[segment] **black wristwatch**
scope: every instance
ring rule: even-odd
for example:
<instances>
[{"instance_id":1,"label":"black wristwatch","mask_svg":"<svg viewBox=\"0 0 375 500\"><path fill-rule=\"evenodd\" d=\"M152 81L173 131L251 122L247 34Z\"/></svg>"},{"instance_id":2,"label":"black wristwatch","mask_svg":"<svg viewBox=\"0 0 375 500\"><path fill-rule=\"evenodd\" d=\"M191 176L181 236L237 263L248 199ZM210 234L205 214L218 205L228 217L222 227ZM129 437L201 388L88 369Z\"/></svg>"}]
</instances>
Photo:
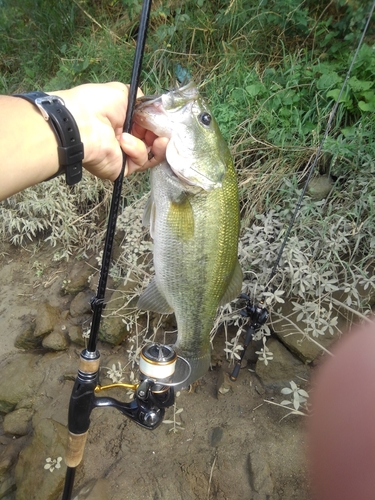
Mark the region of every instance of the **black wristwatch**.
<instances>
[{"instance_id":1,"label":"black wristwatch","mask_svg":"<svg viewBox=\"0 0 375 500\"><path fill-rule=\"evenodd\" d=\"M56 96L51 96L39 91L22 94L16 94L13 96L22 98L36 105L41 112L44 118L50 125L56 136L58 143L58 155L60 168L57 173L48 179L49 180L65 172L67 185L73 185L79 182L82 177L82 161L84 157L84 148L80 136L79 130L74 118L65 106L64 100Z\"/></svg>"}]
</instances>

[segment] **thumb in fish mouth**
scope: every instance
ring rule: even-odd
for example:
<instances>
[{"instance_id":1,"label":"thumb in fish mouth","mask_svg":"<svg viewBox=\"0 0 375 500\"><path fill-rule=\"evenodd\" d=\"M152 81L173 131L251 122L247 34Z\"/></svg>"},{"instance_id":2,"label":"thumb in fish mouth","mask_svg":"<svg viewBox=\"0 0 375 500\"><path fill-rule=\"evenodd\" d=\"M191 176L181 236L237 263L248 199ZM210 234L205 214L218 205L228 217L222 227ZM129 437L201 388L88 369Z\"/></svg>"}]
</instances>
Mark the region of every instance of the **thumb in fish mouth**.
<instances>
[{"instance_id":1,"label":"thumb in fish mouth","mask_svg":"<svg viewBox=\"0 0 375 500\"><path fill-rule=\"evenodd\" d=\"M148 147L147 160L143 165L140 170L145 170L154 167L162 162L166 160L166 150L169 139L165 137L159 137L154 140L153 145Z\"/></svg>"}]
</instances>

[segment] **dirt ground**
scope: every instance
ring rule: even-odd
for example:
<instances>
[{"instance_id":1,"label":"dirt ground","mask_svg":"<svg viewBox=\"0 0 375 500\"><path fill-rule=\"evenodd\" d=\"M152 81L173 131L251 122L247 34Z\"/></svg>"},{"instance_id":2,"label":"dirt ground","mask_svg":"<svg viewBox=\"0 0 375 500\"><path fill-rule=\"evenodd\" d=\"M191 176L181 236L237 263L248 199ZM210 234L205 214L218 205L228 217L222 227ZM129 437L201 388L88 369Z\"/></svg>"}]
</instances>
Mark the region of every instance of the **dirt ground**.
<instances>
[{"instance_id":1,"label":"dirt ground","mask_svg":"<svg viewBox=\"0 0 375 500\"><path fill-rule=\"evenodd\" d=\"M255 374L246 369L241 370L237 383L231 383L226 394L218 396L218 382L230 369L224 360L222 367L208 372L191 392L183 391L176 400L176 407L183 410L175 415L177 432L173 432L173 424L162 424L154 432L142 429L114 409L96 409L92 414L90 431L83 461L77 471L76 486L78 490L91 481L105 477L109 500L174 500L213 499L306 500L310 498L306 470L304 420L300 417L292 416L282 419L286 412L264 400L280 399L280 391L264 388ZM46 246L15 249L7 245L0 248L0 362L16 351L13 341L31 317L37 314L39 302L47 300L62 309L68 308L71 297L61 295L62 283L73 263L55 263L50 260L54 250ZM69 401L73 382L61 377L68 372L77 373L79 348L72 345L67 351L48 354L44 361L52 364L45 381L50 404L43 408L44 415L66 425ZM99 345L103 365L107 366L126 355L126 343L119 348L112 348L108 345ZM223 358L224 336L215 337L215 351ZM174 420L174 408L166 410L166 420Z\"/></svg>"}]
</instances>

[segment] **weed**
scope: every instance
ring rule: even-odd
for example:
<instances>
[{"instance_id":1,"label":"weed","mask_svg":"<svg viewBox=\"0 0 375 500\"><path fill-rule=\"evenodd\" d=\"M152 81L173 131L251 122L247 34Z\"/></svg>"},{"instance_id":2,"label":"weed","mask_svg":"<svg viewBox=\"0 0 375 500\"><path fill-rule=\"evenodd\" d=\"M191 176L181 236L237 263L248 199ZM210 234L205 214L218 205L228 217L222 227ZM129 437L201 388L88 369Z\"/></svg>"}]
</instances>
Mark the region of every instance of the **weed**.
<instances>
[{"instance_id":1,"label":"weed","mask_svg":"<svg viewBox=\"0 0 375 500\"><path fill-rule=\"evenodd\" d=\"M181 408L177 409L177 407L176 403L174 403L173 408L173 419L169 419L163 420L163 423L167 425L172 425L168 432L171 432L176 433L182 430L185 430L180 421L178 421L176 417L183 411L183 408Z\"/></svg>"},{"instance_id":2,"label":"weed","mask_svg":"<svg viewBox=\"0 0 375 500\"><path fill-rule=\"evenodd\" d=\"M290 395L292 400L285 400L281 402L282 405L287 406L292 404L295 410L297 410L306 403L307 399L308 399L309 395L304 389L298 388L297 384L293 381L290 382L290 388L286 387L281 390L282 395Z\"/></svg>"}]
</instances>

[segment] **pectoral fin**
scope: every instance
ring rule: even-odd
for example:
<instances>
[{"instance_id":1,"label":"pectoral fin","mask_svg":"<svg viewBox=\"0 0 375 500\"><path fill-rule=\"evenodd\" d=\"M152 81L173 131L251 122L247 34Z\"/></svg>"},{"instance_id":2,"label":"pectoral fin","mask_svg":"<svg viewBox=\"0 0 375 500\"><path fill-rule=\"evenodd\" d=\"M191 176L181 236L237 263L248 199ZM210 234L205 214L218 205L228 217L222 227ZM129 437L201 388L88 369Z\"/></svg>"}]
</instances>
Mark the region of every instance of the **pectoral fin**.
<instances>
[{"instance_id":1,"label":"pectoral fin","mask_svg":"<svg viewBox=\"0 0 375 500\"><path fill-rule=\"evenodd\" d=\"M188 240L194 237L194 215L193 210L187 195L183 195L177 204L177 202L170 202L170 205L168 213L168 224L171 231L176 237L182 240Z\"/></svg>"},{"instance_id":2,"label":"pectoral fin","mask_svg":"<svg viewBox=\"0 0 375 500\"><path fill-rule=\"evenodd\" d=\"M239 295L241 291L243 278L243 274L238 260L237 260L233 274L230 282L227 289L224 294L221 300L219 305L223 306L233 300Z\"/></svg>"},{"instance_id":3,"label":"pectoral fin","mask_svg":"<svg viewBox=\"0 0 375 500\"><path fill-rule=\"evenodd\" d=\"M155 210L155 205L152 194L151 194L147 200L144 210L142 218L142 223L145 227L149 227L150 235L153 239L154 237L154 233L155 215L156 217Z\"/></svg>"},{"instance_id":4,"label":"pectoral fin","mask_svg":"<svg viewBox=\"0 0 375 500\"><path fill-rule=\"evenodd\" d=\"M137 304L137 308L150 311L156 312L162 314L169 314L173 312L173 310L168 303L166 299L162 293L158 288L154 278L150 283L146 289L141 295L139 299Z\"/></svg>"}]
</instances>

